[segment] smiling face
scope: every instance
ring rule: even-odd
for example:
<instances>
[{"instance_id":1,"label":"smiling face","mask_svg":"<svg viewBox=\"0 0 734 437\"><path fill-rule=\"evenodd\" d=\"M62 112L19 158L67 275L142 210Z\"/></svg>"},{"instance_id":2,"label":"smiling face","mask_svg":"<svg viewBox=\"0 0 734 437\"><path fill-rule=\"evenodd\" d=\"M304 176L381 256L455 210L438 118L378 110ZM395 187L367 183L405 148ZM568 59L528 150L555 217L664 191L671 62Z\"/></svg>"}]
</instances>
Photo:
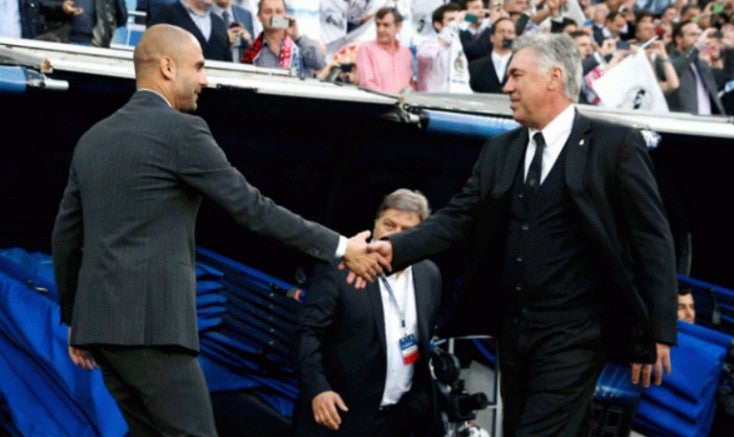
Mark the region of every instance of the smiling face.
<instances>
[{"instance_id":1,"label":"smiling face","mask_svg":"<svg viewBox=\"0 0 734 437\"><path fill-rule=\"evenodd\" d=\"M188 35L188 40L183 47L174 60L176 68L172 100L171 104L175 108L181 111L188 112L193 112L197 107L198 97L202 90L208 83L204 68L205 61L203 55L202 50L196 38L192 35Z\"/></svg>"},{"instance_id":2,"label":"smiling face","mask_svg":"<svg viewBox=\"0 0 734 437\"><path fill-rule=\"evenodd\" d=\"M539 68L534 51L529 48L523 48L514 54L508 67L508 78L503 90L510 98L510 106L515 120L532 128L542 128L547 117L544 110L549 94L548 86L552 79L550 71L544 72Z\"/></svg>"}]
</instances>

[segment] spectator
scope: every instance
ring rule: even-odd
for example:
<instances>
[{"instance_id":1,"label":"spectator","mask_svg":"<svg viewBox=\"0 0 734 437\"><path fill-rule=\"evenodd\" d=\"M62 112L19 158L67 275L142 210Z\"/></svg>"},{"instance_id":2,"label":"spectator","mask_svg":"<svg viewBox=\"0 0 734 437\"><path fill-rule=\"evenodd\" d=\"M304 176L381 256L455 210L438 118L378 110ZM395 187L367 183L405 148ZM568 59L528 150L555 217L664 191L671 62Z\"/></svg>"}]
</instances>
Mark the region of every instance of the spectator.
<instances>
[{"instance_id":1,"label":"spectator","mask_svg":"<svg viewBox=\"0 0 734 437\"><path fill-rule=\"evenodd\" d=\"M23 38L34 38L42 34L46 31L46 26L44 17L41 9L45 6L41 0L0 0L0 37Z\"/></svg>"},{"instance_id":2,"label":"spectator","mask_svg":"<svg viewBox=\"0 0 734 437\"><path fill-rule=\"evenodd\" d=\"M678 319L690 323L695 323L695 318L696 316L694 299L692 289L688 288L683 288L679 290L678 297L678 304L677 308L678 315Z\"/></svg>"},{"instance_id":3,"label":"spectator","mask_svg":"<svg viewBox=\"0 0 734 437\"><path fill-rule=\"evenodd\" d=\"M600 3L592 6L592 35L598 46L602 45L603 41L609 38L611 34L609 30L606 27L606 18L609 14L609 9L605 3Z\"/></svg>"},{"instance_id":4,"label":"spectator","mask_svg":"<svg viewBox=\"0 0 734 437\"><path fill-rule=\"evenodd\" d=\"M144 22L147 26L151 25L151 20L153 16L157 13L158 8L162 5L166 4L170 4L180 1L178 0L137 0L136 5L136 11L145 12L145 18Z\"/></svg>"},{"instance_id":5,"label":"spectator","mask_svg":"<svg viewBox=\"0 0 734 437\"><path fill-rule=\"evenodd\" d=\"M417 91L436 92L449 92L449 77L451 68L463 69L466 73L469 64L463 53L459 53L460 59L451 59L451 43L457 35L458 20L460 8L456 3L449 3L439 6L432 14L432 25L438 35L425 39L417 48L416 53L418 77L417 84Z\"/></svg>"},{"instance_id":6,"label":"spectator","mask_svg":"<svg viewBox=\"0 0 734 437\"><path fill-rule=\"evenodd\" d=\"M658 16L662 15L665 10L671 6L671 0L636 0L635 4L637 10L646 10L650 11L653 15Z\"/></svg>"},{"instance_id":7,"label":"spectator","mask_svg":"<svg viewBox=\"0 0 734 437\"><path fill-rule=\"evenodd\" d=\"M298 361L300 395L294 415L295 436L302 437L341 435L351 437L388 437L427 436L438 418L428 363L430 342L441 300L441 277L437 266L430 261L421 261L367 286L364 291L357 291L345 281L346 274L338 269L335 263L322 263L316 267L304 301L298 309L298 322L294 347ZM430 214L427 200L420 192L399 188L385 197L375 216L373 236L375 240L415 226Z\"/></svg>"},{"instance_id":8,"label":"spectator","mask_svg":"<svg viewBox=\"0 0 734 437\"><path fill-rule=\"evenodd\" d=\"M172 3L158 5L149 22L149 26L162 23L174 25L182 28L193 34L197 39L202 47L205 59L224 61L232 61L231 44L227 28L222 18L212 13L213 0L178 0Z\"/></svg>"},{"instance_id":9,"label":"spectator","mask_svg":"<svg viewBox=\"0 0 734 437\"><path fill-rule=\"evenodd\" d=\"M608 30L609 34L605 39L614 39L617 43L617 48L621 48L625 49L629 48L629 44L626 41L632 36L627 33L629 28L628 23L624 15L616 11L612 11L607 16L605 23L605 28Z\"/></svg>"},{"instance_id":10,"label":"spectator","mask_svg":"<svg viewBox=\"0 0 734 437\"><path fill-rule=\"evenodd\" d=\"M362 43L357 52L356 61L358 76L358 84L364 88L394 93L399 93L415 89L413 74L412 55L409 49L398 42L397 36L402 26L403 18L396 8L386 7L378 10L375 16L377 39Z\"/></svg>"},{"instance_id":11,"label":"spectator","mask_svg":"<svg viewBox=\"0 0 734 437\"><path fill-rule=\"evenodd\" d=\"M350 269L356 268L370 281L383 272L366 251L367 230L348 240L334 231L296 215L259 193L227 159L202 118L184 112L195 112L201 89L207 85L202 48L194 35L177 26L162 24L149 27L143 34L133 53L137 90L125 106L89 129L77 142L69 170L69 177L52 231L53 266L61 310L61 321L69 326L68 353L75 365L87 370L100 366L105 383L125 418L132 436L174 435L216 436L212 407L204 375L196 357L199 351L196 308L195 253L194 233L199 206L206 197L227 211L240 225L324 261L342 256Z\"/></svg>"},{"instance_id":12,"label":"spectator","mask_svg":"<svg viewBox=\"0 0 734 437\"><path fill-rule=\"evenodd\" d=\"M507 78L506 71L512 55L512 43L515 37L515 25L510 18L500 18L494 24L491 29L490 38L492 46L492 50L490 54L469 63L470 83L471 89L476 92L487 93L502 93L502 89Z\"/></svg>"},{"instance_id":13,"label":"spectator","mask_svg":"<svg viewBox=\"0 0 734 437\"><path fill-rule=\"evenodd\" d=\"M238 5L232 3L232 0L215 0L211 10L222 19L227 27L227 30L232 52L232 61L239 63L244 55L244 51L250 44L254 35L252 15L250 11Z\"/></svg>"},{"instance_id":14,"label":"spectator","mask_svg":"<svg viewBox=\"0 0 734 437\"><path fill-rule=\"evenodd\" d=\"M50 39L57 39L62 42L99 47L109 47L117 27L127 23L127 7L124 0L65 0L61 2L54 0L48 0L48 5L61 5L61 14L56 12L46 15L46 20Z\"/></svg>"},{"instance_id":15,"label":"spectator","mask_svg":"<svg viewBox=\"0 0 734 437\"><path fill-rule=\"evenodd\" d=\"M580 58L583 64L584 59L585 59L596 51L596 47L592 39L587 31L583 30L579 30L572 32L568 35L575 41L580 53Z\"/></svg>"},{"instance_id":16,"label":"spectator","mask_svg":"<svg viewBox=\"0 0 734 437\"><path fill-rule=\"evenodd\" d=\"M724 109L718 94L718 87L712 69L699 55L700 51L706 43L707 37L716 30L708 29L704 35L696 23L685 21L675 27L673 33L673 42L675 46L670 51L671 61L679 78L680 84L679 88L675 91L666 95L666 100L671 111L684 112L701 115L724 114Z\"/></svg>"},{"instance_id":17,"label":"spectator","mask_svg":"<svg viewBox=\"0 0 734 437\"><path fill-rule=\"evenodd\" d=\"M286 69L301 77L313 77L315 71L323 69L326 64L324 54L313 39L306 35L300 33L296 18L286 14L287 8L285 0L261 0L258 6L258 19L264 29L245 52L241 62L262 67Z\"/></svg>"},{"instance_id":18,"label":"spectator","mask_svg":"<svg viewBox=\"0 0 734 437\"><path fill-rule=\"evenodd\" d=\"M640 46L649 43L649 46L645 49L648 59L652 64L657 79L661 89L664 94L668 94L678 89L680 85L679 79L674 67L671 63L664 43L660 40L655 40L651 42L656 36L656 26L648 15L638 15L639 20L635 27L635 45Z\"/></svg>"},{"instance_id":19,"label":"spectator","mask_svg":"<svg viewBox=\"0 0 734 437\"><path fill-rule=\"evenodd\" d=\"M496 7L489 10L485 9L484 0L463 0L458 3L465 12L462 14L464 21L461 25L460 37L464 51L468 61L470 61L489 54L491 50L491 46L489 40L489 35L492 19L488 14L493 11L498 12Z\"/></svg>"}]
</instances>

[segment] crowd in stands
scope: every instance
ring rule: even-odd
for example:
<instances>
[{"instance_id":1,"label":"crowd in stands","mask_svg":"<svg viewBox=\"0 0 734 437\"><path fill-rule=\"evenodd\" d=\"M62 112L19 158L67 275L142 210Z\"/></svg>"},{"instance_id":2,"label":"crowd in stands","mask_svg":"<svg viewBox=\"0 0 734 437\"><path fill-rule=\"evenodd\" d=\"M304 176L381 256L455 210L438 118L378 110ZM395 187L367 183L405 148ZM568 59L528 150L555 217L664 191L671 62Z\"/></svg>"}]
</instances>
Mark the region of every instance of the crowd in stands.
<instances>
[{"instance_id":1,"label":"crowd in stands","mask_svg":"<svg viewBox=\"0 0 734 437\"><path fill-rule=\"evenodd\" d=\"M528 32L567 32L576 42L582 55L584 83L578 102L603 106L594 86L596 80L640 51L644 51L669 110L704 115L734 113L734 0L319 0L320 27L299 28L302 17L293 12L287 0L136 0L135 9L145 15L144 24L163 23L177 24L193 33L200 42L208 59L246 63L272 68L285 68L295 75L338 81L384 92L459 92L502 93L514 38ZM128 21L125 0L0 0L0 36L32 38L104 47L111 45L115 29ZM630 97L632 109L643 109L644 92ZM430 8L422 18L416 10Z\"/></svg>"}]
</instances>

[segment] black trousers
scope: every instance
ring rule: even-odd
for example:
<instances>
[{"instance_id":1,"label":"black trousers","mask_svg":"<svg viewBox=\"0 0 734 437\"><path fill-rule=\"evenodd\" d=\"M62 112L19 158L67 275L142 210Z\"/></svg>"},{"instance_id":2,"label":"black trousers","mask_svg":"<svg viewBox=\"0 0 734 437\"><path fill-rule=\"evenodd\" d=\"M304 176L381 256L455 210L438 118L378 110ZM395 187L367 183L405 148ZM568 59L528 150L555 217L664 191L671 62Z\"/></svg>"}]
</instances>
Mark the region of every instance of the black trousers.
<instances>
[{"instance_id":1,"label":"black trousers","mask_svg":"<svg viewBox=\"0 0 734 437\"><path fill-rule=\"evenodd\" d=\"M196 356L180 348L160 347L98 346L90 349L102 372L105 384L117 403L129 427L131 436L217 436L209 393L204 376Z\"/></svg>"},{"instance_id":2,"label":"black trousers","mask_svg":"<svg viewBox=\"0 0 734 437\"><path fill-rule=\"evenodd\" d=\"M532 322L532 314L521 315L504 317L498 343L498 356L503 407L503 425L504 437L521 436L580 436L587 433L591 418L591 404L597 380L604 364L604 354L601 336L600 322L595 318L586 318L549 324Z\"/></svg>"}]
</instances>

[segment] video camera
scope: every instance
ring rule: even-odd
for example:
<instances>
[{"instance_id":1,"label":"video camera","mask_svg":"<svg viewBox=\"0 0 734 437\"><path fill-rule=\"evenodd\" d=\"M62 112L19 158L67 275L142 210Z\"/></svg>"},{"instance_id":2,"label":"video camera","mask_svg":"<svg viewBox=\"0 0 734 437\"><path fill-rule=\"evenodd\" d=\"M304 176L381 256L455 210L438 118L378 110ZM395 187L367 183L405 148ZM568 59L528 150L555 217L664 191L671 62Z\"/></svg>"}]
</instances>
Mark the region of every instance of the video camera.
<instances>
[{"instance_id":1,"label":"video camera","mask_svg":"<svg viewBox=\"0 0 734 437\"><path fill-rule=\"evenodd\" d=\"M445 436L458 436L489 435L483 430L470 422L476 418L475 411L487 408L490 404L486 394L481 392L473 393L466 392L464 379L460 379L461 366L457 357L436 346L430 352L430 366L433 378L437 387L439 407L443 417Z\"/></svg>"}]
</instances>

